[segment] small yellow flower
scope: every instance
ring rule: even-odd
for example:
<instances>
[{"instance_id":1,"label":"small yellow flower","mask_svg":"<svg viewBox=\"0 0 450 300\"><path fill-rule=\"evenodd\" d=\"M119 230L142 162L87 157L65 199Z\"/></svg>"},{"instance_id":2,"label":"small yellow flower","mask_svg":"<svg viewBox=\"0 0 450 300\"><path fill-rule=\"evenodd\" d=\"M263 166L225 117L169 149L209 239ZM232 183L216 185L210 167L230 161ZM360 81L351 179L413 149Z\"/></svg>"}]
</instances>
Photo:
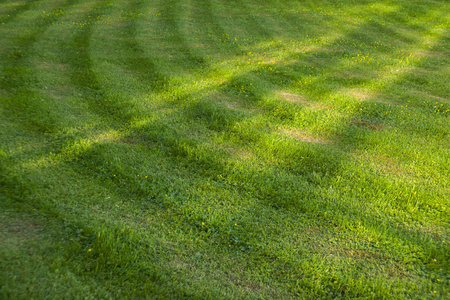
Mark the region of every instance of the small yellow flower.
<instances>
[{"instance_id":1,"label":"small yellow flower","mask_svg":"<svg viewBox=\"0 0 450 300\"><path fill-rule=\"evenodd\" d=\"M436 259L432 260L436 262L437 260Z\"/></svg>"},{"instance_id":2,"label":"small yellow flower","mask_svg":"<svg viewBox=\"0 0 450 300\"><path fill-rule=\"evenodd\" d=\"M237 226L236 222L235 225L236 226Z\"/></svg>"},{"instance_id":3,"label":"small yellow flower","mask_svg":"<svg viewBox=\"0 0 450 300\"><path fill-rule=\"evenodd\" d=\"M434 291L432 292L436 293L438 292Z\"/></svg>"},{"instance_id":4,"label":"small yellow flower","mask_svg":"<svg viewBox=\"0 0 450 300\"><path fill-rule=\"evenodd\" d=\"M204 222L202 222L202 227L204 224Z\"/></svg>"},{"instance_id":5,"label":"small yellow flower","mask_svg":"<svg viewBox=\"0 0 450 300\"><path fill-rule=\"evenodd\" d=\"M92 250L93 249L88 249L88 252L91 252Z\"/></svg>"}]
</instances>

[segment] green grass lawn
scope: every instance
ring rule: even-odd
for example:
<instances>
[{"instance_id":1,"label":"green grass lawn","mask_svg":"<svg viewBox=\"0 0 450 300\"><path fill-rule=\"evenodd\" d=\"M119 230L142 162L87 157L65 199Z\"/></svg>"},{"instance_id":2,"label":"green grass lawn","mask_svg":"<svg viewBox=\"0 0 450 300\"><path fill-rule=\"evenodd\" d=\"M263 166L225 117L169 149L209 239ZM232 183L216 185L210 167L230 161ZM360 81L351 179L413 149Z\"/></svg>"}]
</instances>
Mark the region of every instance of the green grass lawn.
<instances>
[{"instance_id":1,"label":"green grass lawn","mask_svg":"<svg viewBox=\"0 0 450 300\"><path fill-rule=\"evenodd\" d=\"M201 299L450 299L450 2L442 0L355 1L133 0L0 0L0 299L196 298Z\"/></svg>"}]
</instances>

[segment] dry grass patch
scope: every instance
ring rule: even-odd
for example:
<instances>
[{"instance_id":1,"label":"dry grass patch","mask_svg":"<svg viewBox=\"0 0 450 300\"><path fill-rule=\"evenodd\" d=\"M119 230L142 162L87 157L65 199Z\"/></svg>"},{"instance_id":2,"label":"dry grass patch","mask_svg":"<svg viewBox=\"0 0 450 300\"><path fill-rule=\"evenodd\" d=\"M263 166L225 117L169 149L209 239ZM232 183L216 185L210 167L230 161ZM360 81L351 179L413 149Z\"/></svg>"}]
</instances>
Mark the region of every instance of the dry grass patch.
<instances>
[{"instance_id":1,"label":"dry grass patch","mask_svg":"<svg viewBox=\"0 0 450 300\"><path fill-rule=\"evenodd\" d=\"M37 224L31 223L25 220L16 219L15 222L10 223L5 225L5 233L23 237L27 238L26 237L30 234L31 234L37 230L38 230L39 226Z\"/></svg>"},{"instance_id":2,"label":"dry grass patch","mask_svg":"<svg viewBox=\"0 0 450 300\"><path fill-rule=\"evenodd\" d=\"M317 52L315 53L322 52L339 52L343 50L341 49L330 49L325 47L313 46L306 46L297 48L298 49L303 53L310 52Z\"/></svg>"},{"instance_id":3,"label":"dry grass patch","mask_svg":"<svg viewBox=\"0 0 450 300\"><path fill-rule=\"evenodd\" d=\"M372 99L373 99L379 95L369 90L357 89L351 89L347 91L346 90L345 95L346 95L357 99L366 101Z\"/></svg>"},{"instance_id":4,"label":"dry grass patch","mask_svg":"<svg viewBox=\"0 0 450 300\"><path fill-rule=\"evenodd\" d=\"M330 144L332 141L326 138L322 137L313 136L305 132L301 131L297 129L283 129L285 128L279 130L284 135L286 135L294 138L304 142L318 144Z\"/></svg>"},{"instance_id":5,"label":"dry grass patch","mask_svg":"<svg viewBox=\"0 0 450 300\"><path fill-rule=\"evenodd\" d=\"M141 139L139 137L133 136L127 136L129 137L124 137L120 139L115 140L113 140L130 146L134 146L139 144L140 142L141 144Z\"/></svg>"},{"instance_id":6,"label":"dry grass patch","mask_svg":"<svg viewBox=\"0 0 450 300\"><path fill-rule=\"evenodd\" d=\"M303 96L302 95L294 94L282 91L279 91L278 94L282 99L289 102L298 103L306 107L320 109L328 109L331 107L318 103L312 102L308 100Z\"/></svg>"},{"instance_id":7,"label":"dry grass patch","mask_svg":"<svg viewBox=\"0 0 450 300\"><path fill-rule=\"evenodd\" d=\"M122 139L119 133L119 132L112 130L111 131L107 131L99 133L99 134L94 137L93 137L91 141L97 143L106 143L117 142L122 141Z\"/></svg>"},{"instance_id":8,"label":"dry grass patch","mask_svg":"<svg viewBox=\"0 0 450 300\"><path fill-rule=\"evenodd\" d=\"M231 110L242 110L244 109L241 104L239 98L231 97L227 95L220 93L214 93L207 97L210 98L217 102L219 104Z\"/></svg>"},{"instance_id":9,"label":"dry grass patch","mask_svg":"<svg viewBox=\"0 0 450 300\"><path fill-rule=\"evenodd\" d=\"M123 27L129 24L131 22L128 22L122 19L118 19L120 18L118 17L114 18L108 18L104 21L103 22L104 25L109 26L119 27Z\"/></svg>"},{"instance_id":10,"label":"dry grass patch","mask_svg":"<svg viewBox=\"0 0 450 300\"><path fill-rule=\"evenodd\" d=\"M242 279L242 277L234 276L231 274L227 275L229 276L228 282L233 285L241 288L248 294L253 294L263 290L263 284L248 280Z\"/></svg>"},{"instance_id":11,"label":"dry grass patch","mask_svg":"<svg viewBox=\"0 0 450 300\"><path fill-rule=\"evenodd\" d=\"M0 98L8 98L12 96L13 95L9 92L5 90L0 88Z\"/></svg>"},{"instance_id":12,"label":"dry grass patch","mask_svg":"<svg viewBox=\"0 0 450 300\"><path fill-rule=\"evenodd\" d=\"M450 103L450 99L441 97L440 96L436 96L429 93L424 92L415 90L416 91L412 91L413 94L418 95L419 95L425 98L429 98L443 102L448 103Z\"/></svg>"},{"instance_id":13,"label":"dry grass patch","mask_svg":"<svg viewBox=\"0 0 450 300\"><path fill-rule=\"evenodd\" d=\"M376 165L379 169L380 170L385 172L388 173L399 175L406 173L399 167L399 163L393 159L390 158L385 156L379 155L375 155L377 156L371 157L373 158Z\"/></svg>"},{"instance_id":14,"label":"dry grass patch","mask_svg":"<svg viewBox=\"0 0 450 300\"><path fill-rule=\"evenodd\" d=\"M192 42L191 44L190 42L190 46L193 48L200 48L204 49L206 48L210 48L210 46L204 43L198 42Z\"/></svg>"},{"instance_id":15,"label":"dry grass patch","mask_svg":"<svg viewBox=\"0 0 450 300\"><path fill-rule=\"evenodd\" d=\"M73 87L74 86L55 86L51 88L46 90L45 90L44 94L45 94L54 99L61 100L74 95L76 91Z\"/></svg>"},{"instance_id":16,"label":"dry grass patch","mask_svg":"<svg viewBox=\"0 0 450 300\"><path fill-rule=\"evenodd\" d=\"M29 220L25 217L19 216L11 217L13 216L4 215L0 215L0 238L2 242L0 246L11 249L20 248L23 244L34 240L39 236L40 226L37 224Z\"/></svg>"},{"instance_id":17,"label":"dry grass patch","mask_svg":"<svg viewBox=\"0 0 450 300\"><path fill-rule=\"evenodd\" d=\"M221 102L225 107L232 110L236 110L240 108L240 106L236 103L231 102L227 101L222 101L224 102Z\"/></svg>"},{"instance_id":18,"label":"dry grass patch","mask_svg":"<svg viewBox=\"0 0 450 300\"><path fill-rule=\"evenodd\" d=\"M67 73L69 69L69 68L68 64L53 62L55 61L38 60L34 60L32 64L35 67L39 69L43 69L47 70L52 73L57 72L62 72Z\"/></svg>"},{"instance_id":19,"label":"dry grass patch","mask_svg":"<svg viewBox=\"0 0 450 300\"><path fill-rule=\"evenodd\" d=\"M208 97L213 99L223 106L227 108L232 110L236 110L242 108L241 105L234 100L227 96L219 93L215 93Z\"/></svg>"},{"instance_id":20,"label":"dry grass patch","mask_svg":"<svg viewBox=\"0 0 450 300\"><path fill-rule=\"evenodd\" d=\"M412 56L417 57L421 57L419 58L433 56L445 57L449 55L449 53L444 51L439 51L421 50L417 50L412 53Z\"/></svg>"},{"instance_id":21,"label":"dry grass patch","mask_svg":"<svg viewBox=\"0 0 450 300\"><path fill-rule=\"evenodd\" d=\"M255 155L250 150L242 148L232 147L227 147L223 149L230 154L232 158L236 158L239 160L250 160L255 158Z\"/></svg>"},{"instance_id":22,"label":"dry grass patch","mask_svg":"<svg viewBox=\"0 0 450 300\"><path fill-rule=\"evenodd\" d=\"M386 174L390 174L398 176L402 176L406 175L406 171L400 167L400 163L396 160L392 158L378 154L356 153L354 156L355 159L359 161L362 160L366 162L371 165L375 169L380 172Z\"/></svg>"},{"instance_id":23,"label":"dry grass patch","mask_svg":"<svg viewBox=\"0 0 450 300\"><path fill-rule=\"evenodd\" d=\"M380 130L384 128L384 125L382 124L373 123L368 121L352 118L351 123L352 124L357 126L360 127L372 130Z\"/></svg>"},{"instance_id":24,"label":"dry grass patch","mask_svg":"<svg viewBox=\"0 0 450 300\"><path fill-rule=\"evenodd\" d=\"M375 251L355 249L344 249L337 254L350 259L354 261L362 261L366 263L370 260L373 264L382 265L389 274L391 276L407 276L407 272L404 269L401 264L395 262L389 261L389 257L379 251Z\"/></svg>"}]
</instances>

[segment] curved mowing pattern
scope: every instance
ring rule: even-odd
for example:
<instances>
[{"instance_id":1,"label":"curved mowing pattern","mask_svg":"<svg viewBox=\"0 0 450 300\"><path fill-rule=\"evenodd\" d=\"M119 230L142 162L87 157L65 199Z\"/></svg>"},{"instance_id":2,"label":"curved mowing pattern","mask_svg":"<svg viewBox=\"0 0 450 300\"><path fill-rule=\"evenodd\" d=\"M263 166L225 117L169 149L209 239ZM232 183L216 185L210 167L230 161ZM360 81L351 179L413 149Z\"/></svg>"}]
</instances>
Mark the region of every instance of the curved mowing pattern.
<instances>
[{"instance_id":1,"label":"curved mowing pattern","mask_svg":"<svg viewBox=\"0 0 450 300\"><path fill-rule=\"evenodd\" d=\"M83 295L94 298L309 299L359 298L449 298L450 233L449 214L450 89L446 81L449 74L449 4L434 1L398 2L260 1L191 0L173 1L113 0L41 1L0 1L0 267L0 298L74 298Z\"/></svg>"}]
</instances>

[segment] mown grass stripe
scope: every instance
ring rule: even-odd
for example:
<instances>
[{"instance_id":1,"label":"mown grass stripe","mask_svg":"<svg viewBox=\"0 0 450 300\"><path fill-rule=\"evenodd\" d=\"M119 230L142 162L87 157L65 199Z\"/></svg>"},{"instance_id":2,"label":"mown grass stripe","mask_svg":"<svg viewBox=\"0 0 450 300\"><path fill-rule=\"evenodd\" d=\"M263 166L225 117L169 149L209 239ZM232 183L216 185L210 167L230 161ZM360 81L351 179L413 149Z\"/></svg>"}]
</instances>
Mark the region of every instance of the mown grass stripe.
<instances>
[{"instance_id":1,"label":"mown grass stripe","mask_svg":"<svg viewBox=\"0 0 450 300\"><path fill-rule=\"evenodd\" d=\"M84 24L74 37L72 41L72 50L70 53L71 57L67 59L72 66L72 71L71 75L74 85L78 88L86 102L96 114L98 114L107 119L116 120L127 120L129 117L123 103L113 95L104 90L93 69L95 67L91 57L91 39L96 22L101 18L111 1L107 0L96 3L85 15Z\"/></svg>"},{"instance_id":2,"label":"mown grass stripe","mask_svg":"<svg viewBox=\"0 0 450 300\"><path fill-rule=\"evenodd\" d=\"M66 1L63 6L59 6L50 10L47 15L39 15L29 23L37 23L38 25L31 29L31 33L21 36L17 36L15 44L11 50L4 54L3 58L6 63L2 69L2 75L0 81L9 95L1 102L6 108L7 113L12 115L18 118L32 130L43 131L54 130L57 125L56 119L51 110L43 101L40 95L29 87L30 79L32 76L32 70L28 67L24 67L32 54L30 51L32 47L43 35L53 23L61 17L63 13L71 8L77 1ZM44 117L39 113L44 112Z\"/></svg>"},{"instance_id":3,"label":"mown grass stripe","mask_svg":"<svg viewBox=\"0 0 450 300\"><path fill-rule=\"evenodd\" d=\"M230 25L228 34L233 37L236 37L241 45L245 46L252 42L256 41L260 41L269 40L273 37L271 32L270 32L259 23L250 12L247 4L243 1L238 0L233 2L226 3L222 5L225 8L223 16L233 16L232 18L228 18L227 23L231 24Z\"/></svg>"},{"instance_id":4,"label":"mown grass stripe","mask_svg":"<svg viewBox=\"0 0 450 300\"><path fill-rule=\"evenodd\" d=\"M140 14L143 10L144 3L141 1L133 1L127 9L127 14L133 14L129 19L125 28L123 36L127 38L124 39L125 49L132 52L123 56L128 58L129 69L137 74L140 81L144 82L149 87L151 91L163 91L168 83L166 78L158 70L155 63L148 57L136 38L138 34L137 23ZM126 14L122 17L126 18Z\"/></svg>"},{"instance_id":5,"label":"mown grass stripe","mask_svg":"<svg viewBox=\"0 0 450 300\"><path fill-rule=\"evenodd\" d=\"M186 10L189 14L187 18L195 20L201 24L199 34L201 38L206 44L205 50L209 52L206 53L211 59L215 59L216 54L222 57L222 55L233 56L242 54L241 50L236 43L231 40L225 29L218 20L220 13L215 11L217 4L210 0L204 0L200 1L192 1L189 5L190 10ZM210 49L214 51L210 53Z\"/></svg>"},{"instance_id":6,"label":"mown grass stripe","mask_svg":"<svg viewBox=\"0 0 450 300\"><path fill-rule=\"evenodd\" d=\"M180 27L182 23L179 19L180 11L183 7L176 1L168 1L162 3L159 12L160 16L159 20L160 22L159 29L162 34L168 37L167 40L171 44L172 51L177 51L173 53L173 58L177 64L187 70L201 68L207 66L206 62L204 58L196 55L193 53L189 44Z\"/></svg>"}]
</instances>

